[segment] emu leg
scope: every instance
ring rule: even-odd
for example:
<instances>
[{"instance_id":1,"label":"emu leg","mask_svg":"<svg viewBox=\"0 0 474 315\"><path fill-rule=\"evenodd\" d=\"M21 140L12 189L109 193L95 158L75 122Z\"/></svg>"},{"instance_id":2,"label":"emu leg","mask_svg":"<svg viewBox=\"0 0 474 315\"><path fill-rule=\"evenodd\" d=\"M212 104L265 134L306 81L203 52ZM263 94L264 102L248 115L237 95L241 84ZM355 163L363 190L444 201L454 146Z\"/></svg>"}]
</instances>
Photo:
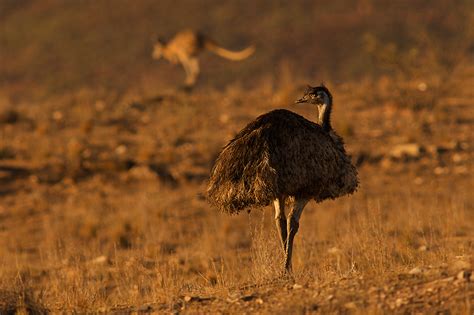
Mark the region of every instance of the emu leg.
<instances>
[{"instance_id":1,"label":"emu leg","mask_svg":"<svg viewBox=\"0 0 474 315\"><path fill-rule=\"evenodd\" d=\"M301 216L303 210L308 201L309 200L303 199L296 199L294 203L293 207L288 216L287 225L287 233L288 237L286 245L285 262L285 268L286 272L291 272L292 266L292 251L294 238L299 228L299 220Z\"/></svg>"},{"instance_id":2,"label":"emu leg","mask_svg":"<svg viewBox=\"0 0 474 315\"><path fill-rule=\"evenodd\" d=\"M275 214L275 221L277 229L280 239L282 247L284 253L286 252L287 230L287 222L285 214L285 202L283 198L279 198L274 200Z\"/></svg>"}]
</instances>

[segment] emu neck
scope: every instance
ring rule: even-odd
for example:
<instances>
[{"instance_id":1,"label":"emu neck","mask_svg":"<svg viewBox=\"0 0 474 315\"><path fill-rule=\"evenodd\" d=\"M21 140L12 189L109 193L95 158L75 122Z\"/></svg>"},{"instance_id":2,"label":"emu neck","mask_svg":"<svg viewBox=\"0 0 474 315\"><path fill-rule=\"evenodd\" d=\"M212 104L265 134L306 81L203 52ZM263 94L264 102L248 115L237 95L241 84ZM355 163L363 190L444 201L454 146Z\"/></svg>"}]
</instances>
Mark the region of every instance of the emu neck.
<instances>
[{"instance_id":1,"label":"emu neck","mask_svg":"<svg viewBox=\"0 0 474 315\"><path fill-rule=\"evenodd\" d=\"M318 122L323 128L323 130L328 131L332 129L330 118L332 109L332 103L330 99L326 99L328 100L325 100L325 106L322 106L319 111L319 122Z\"/></svg>"}]
</instances>

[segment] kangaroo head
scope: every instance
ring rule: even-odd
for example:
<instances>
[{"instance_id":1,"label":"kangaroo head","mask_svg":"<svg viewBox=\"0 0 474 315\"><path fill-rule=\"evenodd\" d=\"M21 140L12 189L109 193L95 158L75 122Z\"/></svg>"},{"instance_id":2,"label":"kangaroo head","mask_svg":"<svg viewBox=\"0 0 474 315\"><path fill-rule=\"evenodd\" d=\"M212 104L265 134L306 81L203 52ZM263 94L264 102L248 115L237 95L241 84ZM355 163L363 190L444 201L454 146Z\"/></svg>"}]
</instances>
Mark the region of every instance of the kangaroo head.
<instances>
[{"instance_id":1,"label":"kangaroo head","mask_svg":"<svg viewBox=\"0 0 474 315\"><path fill-rule=\"evenodd\" d=\"M163 55L163 51L165 46L165 42L162 39L158 38L154 44L153 48L152 57L154 59L160 59Z\"/></svg>"}]
</instances>

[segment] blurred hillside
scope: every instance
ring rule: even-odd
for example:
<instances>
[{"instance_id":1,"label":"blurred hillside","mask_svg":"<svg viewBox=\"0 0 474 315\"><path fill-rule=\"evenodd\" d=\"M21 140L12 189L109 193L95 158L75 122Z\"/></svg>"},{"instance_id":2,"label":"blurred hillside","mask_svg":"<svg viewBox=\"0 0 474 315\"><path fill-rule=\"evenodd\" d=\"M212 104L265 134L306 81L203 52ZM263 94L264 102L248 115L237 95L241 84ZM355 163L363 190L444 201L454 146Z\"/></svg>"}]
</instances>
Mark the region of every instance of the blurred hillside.
<instances>
[{"instance_id":1,"label":"blurred hillside","mask_svg":"<svg viewBox=\"0 0 474 315\"><path fill-rule=\"evenodd\" d=\"M90 87L123 91L146 84L154 86L175 86L182 81L182 69L175 69L166 63L151 60L150 55L153 38L158 34L167 38L185 27L200 29L226 48L239 49L250 43L256 43L257 53L249 60L235 64L207 54L203 57L201 85L219 88L235 82L243 82L249 86L290 73L292 78L343 82L368 76L377 76L385 73L406 75L415 69L419 73L427 69L440 73L461 63L474 52L474 2L467 0L404 1L374 0L344 1L273 1L269 0L247 1L160 1L144 0L138 1L120 0L86 1L30 0L1 0L0 5L0 45L1 49L0 80L2 89L15 96L36 93L47 95Z\"/></svg>"}]
</instances>

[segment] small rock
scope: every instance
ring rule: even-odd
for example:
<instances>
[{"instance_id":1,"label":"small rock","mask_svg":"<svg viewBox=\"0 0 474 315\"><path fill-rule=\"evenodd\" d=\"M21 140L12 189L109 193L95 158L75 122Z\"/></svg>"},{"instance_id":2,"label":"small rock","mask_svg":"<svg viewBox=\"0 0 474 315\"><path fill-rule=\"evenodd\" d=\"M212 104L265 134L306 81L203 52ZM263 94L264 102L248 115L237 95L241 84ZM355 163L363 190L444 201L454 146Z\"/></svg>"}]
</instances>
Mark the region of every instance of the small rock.
<instances>
[{"instance_id":1,"label":"small rock","mask_svg":"<svg viewBox=\"0 0 474 315\"><path fill-rule=\"evenodd\" d=\"M419 267L414 267L416 268L411 269L408 273L412 275L415 275L422 274L423 270Z\"/></svg>"},{"instance_id":2,"label":"small rock","mask_svg":"<svg viewBox=\"0 0 474 315\"><path fill-rule=\"evenodd\" d=\"M455 278L453 277L448 277L446 278L440 280L440 281L445 283L447 282L451 282L455 280Z\"/></svg>"},{"instance_id":3,"label":"small rock","mask_svg":"<svg viewBox=\"0 0 474 315\"><path fill-rule=\"evenodd\" d=\"M466 157L458 153L454 153L452 157L452 161L455 163L459 163L464 161L465 159L466 161Z\"/></svg>"},{"instance_id":4,"label":"small rock","mask_svg":"<svg viewBox=\"0 0 474 315\"><path fill-rule=\"evenodd\" d=\"M225 300L229 303L236 303L240 300L238 299L234 299L229 297Z\"/></svg>"},{"instance_id":5,"label":"small rock","mask_svg":"<svg viewBox=\"0 0 474 315\"><path fill-rule=\"evenodd\" d=\"M106 107L106 103L102 100L97 100L95 103L95 109L100 112L101 112L102 110L103 112Z\"/></svg>"},{"instance_id":6,"label":"small rock","mask_svg":"<svg viewBox=\"0 0 474 315\"><path fill-rule=\"evenodd\" d=\"M228 122L230 119L229 115L227 114L221 114L219 117L219 121L224 124Z\"/></svg>"},{"instance_id":7,"label":"small rock","mask_svg":"<svg viewBox=\"0 0 474 315\"><path fill-rule=\"evenodd\" d=\"M148 115L142 115L140 119L143 124L147 124L150 123L151 119L152 118Z\"/></svg>"},{"instance_id":8,"label":"small rock","mask_svg":"<svg viewBox=\"0 0 474 315\"><path fill-rule=\"evenodd\" d=\"M328 301L332 301L334 299L334 295L330 295L328 296L327 296L326 300Z\"/></svg>"},{"instance_id":9,"label":"small rock","mask_svg":"<svg viewBox=\"0 0 474 315\"><path fill-rule=\"evenodd\" d=\"M122 144L122 145L117 146L115 150L115 153L119 155L123 155L127 152L127 148L126 146Z\"/></svg>"},{"instance_id":10,"label":"small rock","mask_svg":"<svg viewBox=\"0 0 474 315\"><path fill-rule=\"evenodd\" d=\"M349 303L345 303L344 306L347 309L352 309L352 310L357 308L357 305L353 302L347 302Z\"/></svg>"},{"instance_id":11,"label":"small rock","mask_svg":"<svg viewBox=\"0 0 474 315\"><path fill-rule=\"evenodd\" d=\"M418 251L423 252L427 251L428 249L429 248L425 245L420 245L422 246L418 247Z\"/></svg>"},{"instance_id":12,"label":"small rock","mask_svg":"<svg viewBox=\"0 0 474 315\"><path fill-rule=\"evenodd\" d=\"M390 169L393 165L394 162L389 158L383 158L381 161L381 167L385 169Z\"/></svg>"},{"instance_id":13,"label":"small rock","mask_svg":"<svg viewBox=\"0 0 474 315\"><path fill-rule=\"evenodd\" d=\"M401 298L397 298L397 300L395 302L396 307L399 307L403 305L404 303L403 299Z\"/></svg>"},{"instance_id":14,"label":"small rock","mask_svg":"<svg viewBox=\"0 0 474 315\"><path fill-rule=\"evenodd\" d=\"M420 82L419 84L418 82L417 88L419 91L424 92L427 90L428 86L425 82Z\"/></svg>"},{"instance_id":15,"label":"small rock","mask_svg":"<svg viewBox=\"0 0 474 315\"><path fill-rule=\"evenodd\" d=\"M342 250L336 247L333 247L327 250L329 251L326 251L330 254L332 254L338 256L342 254Z\"/></svg>"},{"instance_id":16,"label":"small rock","mask_svg":"<svg viewBox=\"0 0 474 315\"><path fill-rule=\"evenodd\" d=\"M89 159L92 157L92 150L89 148L85 148L82 152L81 154L82 158Z\"/></svg>"},{"instance_id":17,"label":"small rock","mask_svg":"<svg viewBox=\"0 0 474 315\"><path fill-rule=\"evenodd\" d=\"M420 157L423 150L421 146L419 144L415 143L409 143L407 144L403 144L397 145L390 150L390 155L395 158L399 159L400 158L407 157L416 158Z\"/></svg>"},{"instance_id":18,"label":"small rock","mask_svg":"<svg viewBox=\"0 0 474 315\"><path fill-rule=\"evenodd\" d=\"M260 298L258 298L254 301L258 304L262 304L265 302Z\"/></svg>"},{"instance_id":19,"label":"small rock","mask_svg":"<svg viewBox=\"0 0 474 315\"><path fill-rule=\"evenodd\" d=\"M302 285L298 284L295 283L292 288L295 290L300 289L304 288L303 287Z\"/></svg>"},{"instance_id":20,"label":"small rock","mask_svg":"<svg viewBox=\"0 0 474 315\"><path fill-rule=\"evenodd\" d=\"M414 183L417 185L420 185L424 183L424 182L423 178L419 177L417 177L414 179Z\"/></svg>"},{"instance_id":21,"label":"small rock","mask_svg":"<svg viewBox=\"0 0 474 315\"><path fill-rule=\"evenodd\" d=\"M446 144L447 149L450 150L458 150L462 149L461 144L461 142L460 141L454 140L455 141L450 141L450 142Z\"/></svg>"},{"instance_id":22,"label":"small rock","mask_svg":"<svg viewBox=\"0 0 474 315\"><path fill-rule=\"evenodd\" d=\"M157 179L157 177L156 173L151 170L148 166L133 166L127 173L127 178L133 179L144 180L153 180Z\"/></svg>"},{"instance_id":23,"label":"small rock","mask_svg":"<svg viewBox=\"0 0 474 315\"><path fill-rule=\"evenodd\" d=\"M436 167L434 170L434 174L437 175L442 175L448 173L448 168L444 167Z\"/></svg>"},{"instance_id":24,"label":"small rock","mask_svg":"<svg viewBox=\"0 0 474 315\"><path fill-rule=\"evenodd\" d=\"M193 300L193 297L191 296L185 296L184 299L185 302L189 302Z\"/></svg>"},{"instance_id":25,"label":"small rock","mask_svg":"<svg viewBox=\"0 0 474 315\"><path fill-rule=\"evenodd\" d=\"M468 168L466 166L460 165L462 166L455 166L454 169L454 173L457 174L467 174L468 172Z\"/></svg>"},{"instance_id":26,"label":"small rock","mask_svg":"<svg viewBox=\"0 0 474 315\"><path fill-rule=\"evenodd\" d=\"M108 262L108 257L104 255L100 256L99 256L93 259L91 262L95 264L103 264L107 262Z\"/></svg>"},{"instance_id":27,"label":"small rock","mask_svg":"<svg viewBox=\"0 0 474 315\"><path fill-rule=\"evenodd\" d=\"M54 111L52 115L52 117L55 121L59 121L63 119L64 117L63 113L60 111Z\"/></svg>"}]
</instances>

